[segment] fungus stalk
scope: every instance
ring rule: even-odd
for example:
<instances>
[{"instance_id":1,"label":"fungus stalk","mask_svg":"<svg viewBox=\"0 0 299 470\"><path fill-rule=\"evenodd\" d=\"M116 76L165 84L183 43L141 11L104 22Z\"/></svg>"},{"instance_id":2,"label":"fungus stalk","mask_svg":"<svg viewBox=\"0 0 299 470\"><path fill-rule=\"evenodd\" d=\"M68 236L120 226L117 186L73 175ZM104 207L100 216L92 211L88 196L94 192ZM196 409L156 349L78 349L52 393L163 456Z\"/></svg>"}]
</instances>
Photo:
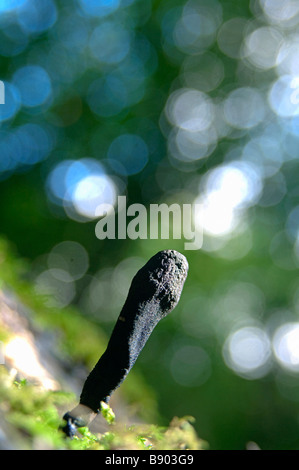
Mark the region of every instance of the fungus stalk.
<instances>
[{"instance_id":1,"label":"fungus stalk","mask_svg":"<svg viewBox=\"0 0 299 470\"><path fill-rule=\"evenodd\" d=\"M181 254L173 250L165 250L156 254L137 272L132 281L127 298L113 330L106 350L88 376L84 384L78 405L63 417L66 422L63 430L67 436L73 437L78 427L88 426L93 419L101 410L101 402L107 403L115 389L119 387L126 377L136 361L145 344L158 322L174 309L179 300L188 271L188 264L186 258Z\"/></svg>"}]
</instances>

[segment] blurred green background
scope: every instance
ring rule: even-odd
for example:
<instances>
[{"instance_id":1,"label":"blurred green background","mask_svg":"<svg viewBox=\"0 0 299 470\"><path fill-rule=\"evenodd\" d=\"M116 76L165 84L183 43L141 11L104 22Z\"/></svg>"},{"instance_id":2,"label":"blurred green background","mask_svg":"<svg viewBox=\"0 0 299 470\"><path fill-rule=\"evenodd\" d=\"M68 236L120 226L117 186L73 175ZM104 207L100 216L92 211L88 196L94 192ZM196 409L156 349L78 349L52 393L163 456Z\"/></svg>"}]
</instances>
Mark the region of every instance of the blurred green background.
<instances>
[{"instance_id":1,"label":"blurred green background","mask_svg":"<svg viewBox=\"0 0 299 470\"><path fill-rule=\"evenodd\" d=\"M299 445L299 159L299 3L292 0L223 0L71 0L0 0L0 78L4 84L5 104L0 104L0 234L14 245L19 256L28 260L32 269L26 274L38 294L48 295L48 305L61 308L74 304L93 326L110 333L125 298L132 277L150 256L165 248L180 250L187 257L190 269L181 300L174 312L156 328L134 368L142 375L155 392L162 425L174 416L193 415L198 433L214 449L243 449L250 440L265 449L297 449ZM118 195L126 195L128 204L191 203L202 204L202 216L194 222L198 231L203 230L203 245L200 250L184 251L184 240L116 239L99 240L95 235L96 209L101 203L116 204Z\"/></svg>"}]
</instances>

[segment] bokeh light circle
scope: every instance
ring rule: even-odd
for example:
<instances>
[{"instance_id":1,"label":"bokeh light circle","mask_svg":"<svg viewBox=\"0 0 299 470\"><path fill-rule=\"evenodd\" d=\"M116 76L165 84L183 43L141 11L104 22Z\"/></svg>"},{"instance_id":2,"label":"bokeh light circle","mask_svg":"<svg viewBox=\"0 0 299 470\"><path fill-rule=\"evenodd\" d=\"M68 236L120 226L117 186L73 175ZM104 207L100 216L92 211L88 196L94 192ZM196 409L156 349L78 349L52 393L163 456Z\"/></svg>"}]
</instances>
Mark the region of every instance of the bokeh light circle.
<instances>
[{"instance_id":1,"label":"bokeh light circle","mask_svg":"<svg viewBox=\"0 0 299 470\"><path fill-rule=\"evenodd\" d=\"M14 118L16 114L17 114L21 107L21 96L18 88L14 85L5 81L3 82L2 91L4 94L4 103L0 105L0 123L8 120Z\"/></svg>"},{"instance_id":2,"label":"bokeh light circle","mask_svg":"<svg viewBox=\"0 0 299 470\"><path fill-rule=\"evenodd\" d=\"M50 78L48 74L45 69L38 65L26 65L16 71L13 77L13 82L20 92L21 96L22 104L27 107L33 107L42 105L51 95L52 91L52 87Z\"/></svg>"},{"instance_id":3,"label":"bokeh light circle","mask_svg":"<svg viewBox=\"0 0 299 470\"><path fill-rule=\"evenodd\" d=\"M169 120L173 125L191 132L202 131L208 128L212 123L214 116L214 108L211 99L204 93L197 90L187 89L182 89L173 93L168 100L166 107L166 114Z\"/></svg>"},{"instance_id":4,"label":"bokeh light circle","mask_svg":"<svg viewBox=\"0 0 299 470\"><path fill-rule=\"evenodd\" d=\"M276 80L273 84L270 90L269 95L269 103L274 112L278 115L284 117L299 116L299 76L283 75Z\"/></svg>"},{"instance_id":5,"label":"bokeh light circle","mask_svg":"<svg viewBox=\"0 0 299 470\"><path fill-rule=\"evenodd\" d=\"M227 122L233 127L241 129L249 129L256 126L258 124L263 120L265 113L265 108L262 95L258 90L250 87L241 87L229 93L224 102L224 114Z\"/></svg>"},{"instance_id":6,"label":"bokeh light circle","mask_svg":"<svg viewBox=\"0 0 299 470\"><path fill-rule=\"evenodd\" d=\"M47 259L49 270L56 270L56 275L55 277L66 282L70 280L77 280L83 277L86 273L89 267L89 257L87 251L80 243L72 241L65 241L56 245L49 254Z\"/></svg>"},{"instance_id":7,"label":"bokeh light circle","mask_svg":"<svg viewBox=\"0 0 299 470\"><path fill-rule=\"evenodd\" d=\"M120 0L96 0L98 1L90 0L79 0L80 7L84 13L90 16L95 17L103 17L107 16L118 9L120 5Z\"/></svg>"},{"instance_id":8,"label":"bokeh light circle","mask_svg":"<svg viewBox=\"0 0 299 470\"><path fill-rule=\"evenodd\" d=\"M242 328L230 334L225 343L223 349L223 357L227 366L237 374L248 379L257 379L263 377L269 372L271 363L271 343L266 333L261 328L248 326Z\"/></svg>"},{"instance_id":9,"label":"bokeh light circle","mask_svg":"<svg viewBox=\"0 0 299 470\"><path fill-rule=\"evenodd\" d=\"M122 165L118 167L119 172L125 172L126 175L133 175L138 173L143 170L148 161L149 156L149 152L148 147L144 140L140 136L133 134L124 134L115 138L111 144L108 150L108 158L117 161Z\"/></svg>"},{"instance_id":10,"label":"bokeh light circle","mask_svg":"<svg viewBox=\"0 0 299 470\"><path fill-rule=\"evenodd\" d=\"M18 21L21 27L26 33L31 34L39 34L44 32L51 28L55 23L57 19L58 15L56 6L53 0L27 0L21 4L17 10Z\"/></svg>"},{"instance_id":11,"label":"bokeh light circle","mask_svg":"<svg viewBox=\"0 0 299 470\"><path fill-rule=\"evenodd\" d=\"M65 208L67 215L76 220L81 221L95 219L100 215L97 211L98 207L104 204L114 205L116 201L118 190L112 178L106 174L104 167L96 159L87 158L78 160L65 160L54 167L48 177L46 184L49 200Z\"/></svg>"},{"instance_id":12,"label":"bokeh light circle","mask_svg":"<svg viewBox=\"0 0 299 470\"><path fill-rule=\"evenodd\" d=\"M129 31L119 24L117 23L106 21L94 29L90 38L89 45L90 51L93 57L101 63L108 64L116 64L122 61L126 57L130 50L131 43L131 39Z\"/></svg>"},{"instance_id":13,"label":"bokeh light circle","mask_svg":"<svg viewBox=\"0 0 299 470\"><path fill-rule=\"evenodd\" d=\"M286 323L277 329L274 335L273 340L273 348L276 358L281 365L286 369L291 372L299 372L299 323Z\"/></svg>"}]
</instances>

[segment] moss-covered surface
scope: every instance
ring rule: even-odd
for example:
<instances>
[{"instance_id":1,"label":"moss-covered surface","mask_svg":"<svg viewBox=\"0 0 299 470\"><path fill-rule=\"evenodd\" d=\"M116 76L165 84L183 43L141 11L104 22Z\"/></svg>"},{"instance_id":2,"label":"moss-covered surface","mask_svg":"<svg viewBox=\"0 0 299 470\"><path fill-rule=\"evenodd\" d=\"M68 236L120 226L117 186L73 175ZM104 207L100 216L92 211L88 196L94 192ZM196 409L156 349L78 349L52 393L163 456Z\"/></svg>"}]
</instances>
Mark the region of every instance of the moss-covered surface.
<instances>
[{"instance_id":1,"label":"moss-covered surface","mask_svg":"<svg viewBox=\"0 0 299 470\"><path fill-rule=\"evenodd\" d=\"M109 426L109 430L100 434L93 434L86 428L79 428L77 435L71 440L65 437L60 429L61 423L61 417L58 410L73 398L70 394L62 391L56 392L44 390L25 381L17 382L8 372L4 366L0 370L0 394L1 398L0 411L5 418L0 425L7 428L2 430L2 434L6 436L12 446L17 449L40 450L65 450L69 449L76 450L171 450L183 449L198 450L207 448L207 443L198 438L192 424L192 418L188 417L180 418L174 418L168 427L162 427L155 425L144 424L132 425L119 424L110 417L114 415L111 409L106 410L105 417Z\"/></svg>"}]
</instances>

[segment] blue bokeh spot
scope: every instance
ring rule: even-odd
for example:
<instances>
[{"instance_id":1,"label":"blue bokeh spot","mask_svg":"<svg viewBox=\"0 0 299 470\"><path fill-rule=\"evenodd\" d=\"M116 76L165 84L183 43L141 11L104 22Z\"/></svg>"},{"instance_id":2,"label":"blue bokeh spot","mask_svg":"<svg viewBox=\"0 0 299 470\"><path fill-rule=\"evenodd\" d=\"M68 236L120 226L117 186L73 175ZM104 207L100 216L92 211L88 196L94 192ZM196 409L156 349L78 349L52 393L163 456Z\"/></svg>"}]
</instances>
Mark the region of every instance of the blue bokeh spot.
<instances>
[{"instance_id":1,"label":"blue bokeh spot","mask_svg":"<svg viewBox=\"0 0 299 470\"><path fill-rule=\"evenodd\" d=\"M117 10L120 5L120 0L79 0L80 5L83 11L88 15L98 17L104 17Z\"/></svg>"},{"instance_id":2,"label":"blue bokeh spot","mask_svg":"<svg viewBox=\"0 0 299 470\"><path fill-rule=\"evenodd\" d=\"M108 158L121 163L119 170L122 174L129 175L137 174L144 168L148 161L149 153L147 145L141 137L137 135L133 134L123 134L115 139L110 146L108 152Z\"/></svg>"},{"instance_id":3,"label":"blue bokeh spot","mask_svg":"<svg viewBox=\"0 0 299 470\"><path fill-rule=\"evenodd\" d=\"M12 84L7 82L2 82L1 89L4 84L4 93L5 103L0 105L0 122L5 121L11 119L16 115L20 108L21 104L21 97L18 88Z\"/></svg>"},{"instance_id":4,"label":"blue bokeh spot","mask_svg":"<svg viewBox=\"0 0 299 470\"><path fill-rule=\"evenodd\" d=\"M9 131L4 131L0 132L0 180L4 179L19 168L27 167L35 164L47 158L54 147L55 142L52 135L48 131L47 129L37 124L28 123Z\"/></svg>"},{"instance_id":5,"label":"blue bokeh spot","mask_svg":"<svg viewBox=\"0 0 299 470\"><path fill-rule=\"evenodd\" d=\"M28 123L18 128L15 133L15 137L19 142L19 152L15 152L15 157L20 164L31 165L35 164L43 160L48 156L51 151L53 147L53 141L50 137L47 131L42 127L40 125Z\"/></svg>"},{"instance_id":6,"label":"blue bokeh spot","mask_svg":"<svg viewBox=\"0 0 299 470\"><path fill-rule=\"evenodd\" d=\"M13 81L14 85L18 88L20 92L23 105L27 107L33 107L42 105L50 96L52 92L52 88L51 81L48 74L42 67L34 65L28 65L17 70L13 77Z\"/></svg>"},{"instance_id":7,"label":"blue bokeh spot","mask_svg":"<svg viewBox=\"0 0 299 470\"><path fill-rule=\"evenodd\" d=\"M105 22L98 26L94 31L91 36L89 44L90 50L95 59L102 63L112 64L116 64L122 61L126 57L130 50L131 40L130 33L120 25L114 22Z\"/></svg>"},{"instance_id":8,"label":"blue bokeh spot","mask_svg":"<svg viewBox=\"0 0 299 470\"><path fill-rule=\"evenodd\" d=\"M3 13L10 12L16 9L22 5L27 1L25 0L0 0L0 14Z\"/></svg>"},{"instance_id":9,"label":"blue bokeh spot","mask_svg":"<svg viewBox=\"0 0 299 470\"><path fill-rule=\"evenodd\" d=\"M54 25L57 19L57 11L55 3L51 0L27 0L18 10L18 21L23 30L30 34L38 34L46 31Z\"/></svg>"}]
</instances>

